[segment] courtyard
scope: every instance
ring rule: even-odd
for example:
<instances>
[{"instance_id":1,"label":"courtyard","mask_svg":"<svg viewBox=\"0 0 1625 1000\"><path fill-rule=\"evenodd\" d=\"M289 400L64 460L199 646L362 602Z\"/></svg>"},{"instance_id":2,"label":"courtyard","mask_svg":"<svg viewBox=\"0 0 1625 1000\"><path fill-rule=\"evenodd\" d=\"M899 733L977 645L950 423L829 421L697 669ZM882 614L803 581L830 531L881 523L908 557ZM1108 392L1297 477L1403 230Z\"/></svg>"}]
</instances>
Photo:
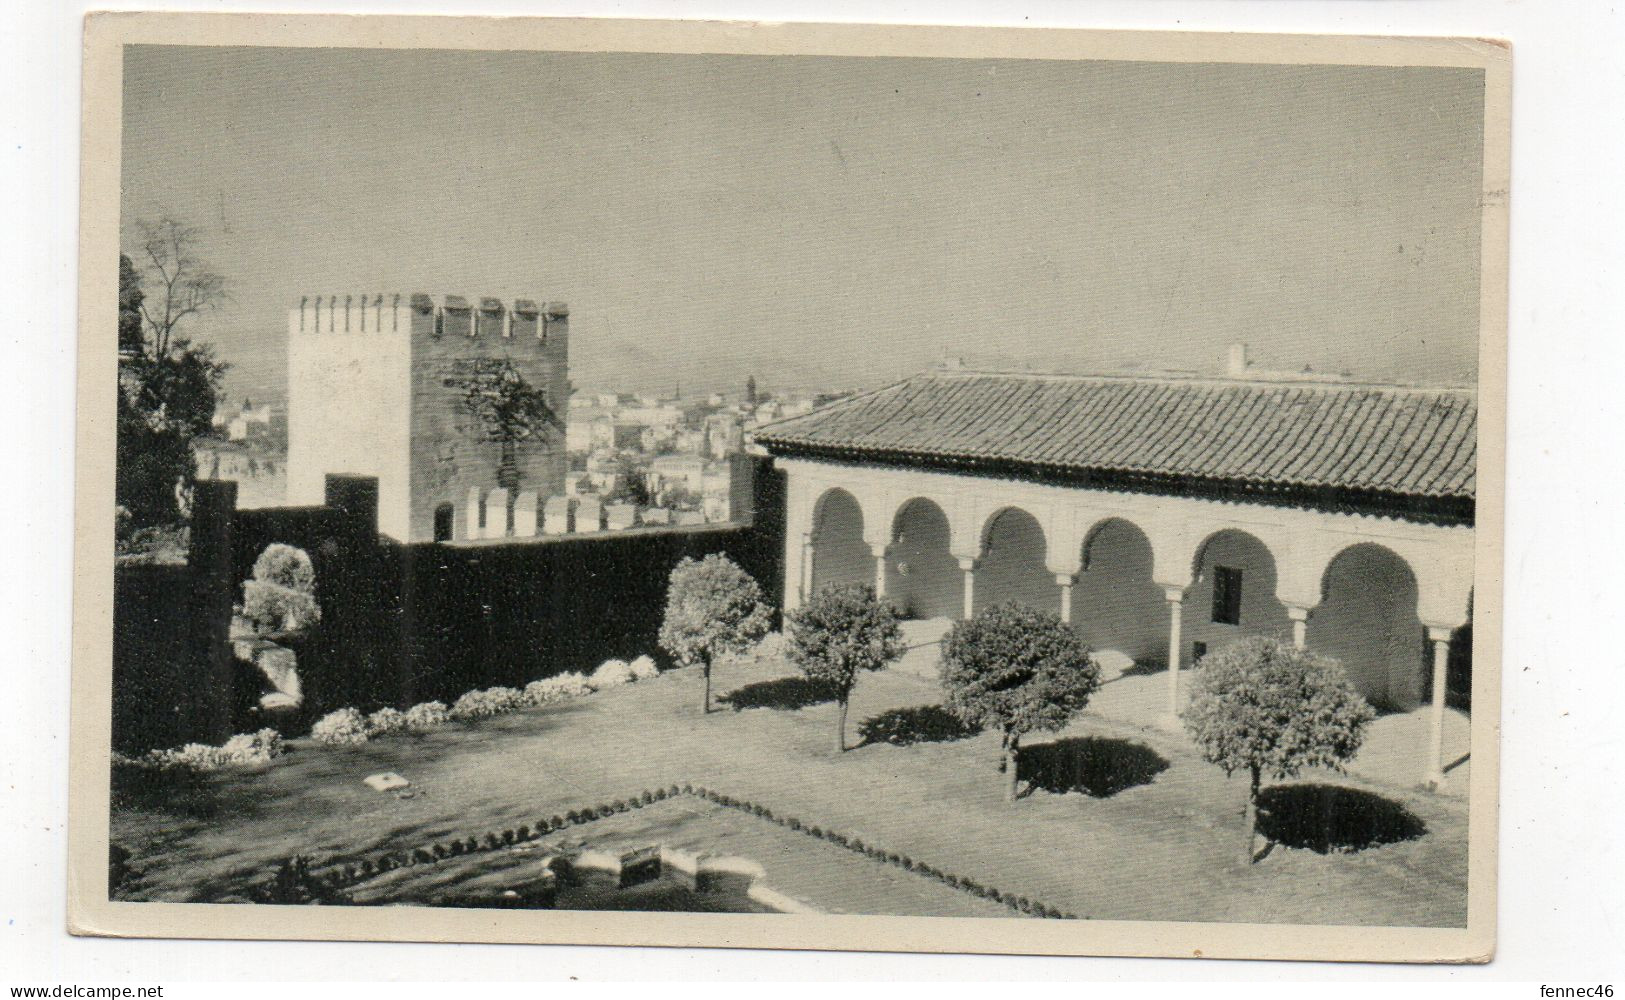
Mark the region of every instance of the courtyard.
<instances>
[{"instance_id":1,"label":"courtyard","mask_svg":"<svg viewBox=\"0 0 1625 1000\"><path fill-rule=\"evenodd\" d=\"M1183 737L1138 714L1137 701L1160 706L1163 676L1122 675L1104 686L1089 710L1064 732L1029 739L1022 762L1024 795L1013 805L1003 802L997 736L962 733L938 708L942 694L926 666L936 653L924 633L900 667L864 676L853 695L847 752L830 747L834 707L779 658L731 661L714 668L718 708L701 718L699 670L682 669L566 703L341 749L295 740L293 752L261 769L115 783L111 840L129 852L132 875L116 892L124 900L219 901L238 899L291 855L306 855L316 867L493 832L652 789L690 783L762 805L1085 918L1450 927L1465 923L1467 903L1467 805L1463 797L1417 791L1403 779L1415 766L1384 767L1407 744L1384 735L1410 716L1384 716L1373 728L1368 762L1357 759L1350 775L1307 774L1271 793L1265 830L1277 841L1251 870L1237 865L1245 788L1202 759ZM663 823L657 810L628 830L609 824L592 833L606 850L688 838L688 847L752 856L774 888L825 912L991 915L1000 909L963 895L924 888L879 866L833 863L818 850L731 823ZM400 793L373 792L361 779L389 770L412 782ZM1464 737L1465 719L1452 716L1451 731Z\"/></svg>"}]
</instances>

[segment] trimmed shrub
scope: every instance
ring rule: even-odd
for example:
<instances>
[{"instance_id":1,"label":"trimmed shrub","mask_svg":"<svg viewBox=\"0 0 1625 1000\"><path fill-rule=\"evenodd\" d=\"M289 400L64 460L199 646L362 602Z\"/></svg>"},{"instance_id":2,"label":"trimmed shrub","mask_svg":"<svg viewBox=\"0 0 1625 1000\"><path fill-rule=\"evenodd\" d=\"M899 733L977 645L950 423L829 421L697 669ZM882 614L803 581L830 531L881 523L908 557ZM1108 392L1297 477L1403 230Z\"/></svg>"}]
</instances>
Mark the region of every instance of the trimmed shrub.
<instances>
[{"instance_id":1,"label":"trimmed shrub","mask_svg":"<svg viewBox=\"0 0 1625 1000\"><path fill-rule=\"evenodd\" d=\"M585 677L578 673L566 673L528 683L522 693L527 704L540 707L573 699L592 693L593 688Z\"/></svg>"},{"instance_id":2,"label":"trimmed shrub","mask_svg":"<svg viewBox=\"0 0 1625 1000\"><path fill-rule=\"evenodd\" d=\"M322 743L332 745L359 745L368 741L367 721L357 709L348 706L325 715L314 724L310 733L311 738Z\"/></svg>"},{"instance_id":3,"label":"trimmed shrub","mask_svg":"<svg viewBox=\"0 0 1625 1000\"><path fill-rule=\"evenodd\" d=\"M641 655L630 662L629 667L634 681L641 681L651 679L659 675L659 669L654 660L649 655Z\"/></svg>"},{"instance_id":4,"label":"trimmed shrub","mask_svg":"<svg viewBox=\"0 0 1625 1000\"><path fill-rule=\"evenodd\" d=\"M462 721L475 720L490 717L512 711L525 703L525 696L516 689L500 686L482 690L465 692L452 706L449 713L452 718Z\"/></svg>"},{"instance_id":5,"label":"trimmed shrub","mask_svg":"<svg viewBox=\"0 0 1625 1000\"><path fill-rule=\"evenodd\" d=\"M629 664L625 661L617 659L610 659L601 664L588 679L588 684L595 690L599 690L631 683L636 679Z\"/></svg>"},{"instance_id":6,"label":"trimmed shrub","mask_svg":"<svg viewBox=\"0 0 1625 1000\"><path fill-rule=\"evenodd\" d=\"M369 737L375 737L389 735L406 730L408 725L406 714L391 707L385 707L374 712L367 717L366 724Z\"/></svg>"},{"instance_id":7,"label":"trimmed shrub","mask_svg":"<svg viewBox=\"0 0 1625 1000\"><path fill-rule=\"evenodd\" d=\"M451 719L447 707L441 701L431 701L414 705L404 713L404 722L407 728L414 731L420 731L437 727L445 724Z\"/></svg>"},{"instance_id":8,"label":"trimmed shrub","mask_svg":"<svg viewBox=\"0 0 1625 1000\"><path fill-rule=\"evenodd\" d=\"M250 580L244 582L242 612L260 634L276 632L300 632L310 628L320 621L320 610L314 598L314 571L310 558L303 550L281 543L272 543L262 552L255 562Z\"/></svg>"}]
</instances>

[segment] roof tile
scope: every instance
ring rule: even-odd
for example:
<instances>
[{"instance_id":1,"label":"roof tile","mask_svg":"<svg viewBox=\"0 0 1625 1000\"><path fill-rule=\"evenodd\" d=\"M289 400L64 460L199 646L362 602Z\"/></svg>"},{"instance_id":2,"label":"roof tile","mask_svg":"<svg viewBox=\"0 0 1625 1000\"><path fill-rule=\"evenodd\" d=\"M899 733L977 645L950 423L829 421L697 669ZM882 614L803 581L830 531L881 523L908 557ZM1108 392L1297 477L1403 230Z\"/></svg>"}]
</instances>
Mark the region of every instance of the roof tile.
<instances>
[{"instance_id":1,"label":"roof tile","mask_svg":"<svg viewBox=\"0 0 1625 1000\"><path fill-rule=\"evenodd\" d=\"M759 429L754 438L771 450L819 449L876 455L990 459L1048 468L1214 479L1270 486L1356 489L1411 496L1473 499L1476 481L1476 396L1471 390L1313 382L1271 382L1164 377L1044 375L935 371Z\"/></svg>"}]
</instances>

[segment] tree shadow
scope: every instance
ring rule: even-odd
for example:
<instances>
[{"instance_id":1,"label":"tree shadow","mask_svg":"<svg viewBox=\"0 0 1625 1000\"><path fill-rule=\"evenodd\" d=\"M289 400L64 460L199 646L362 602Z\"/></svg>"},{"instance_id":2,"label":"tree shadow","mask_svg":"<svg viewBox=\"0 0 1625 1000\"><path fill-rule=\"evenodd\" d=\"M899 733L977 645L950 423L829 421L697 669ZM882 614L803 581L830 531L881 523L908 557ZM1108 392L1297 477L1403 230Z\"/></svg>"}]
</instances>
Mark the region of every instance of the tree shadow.
<instances>
[{"instance_id":1,"label":"tree shadow","mask_svg":"<svg viewBox=\"0 0 1625 1000\"><path fill-rule=\"evenodd\" d=\"M903 746L932 742L947 742L975 736L981 730L967 725L941 705L923 705L890 710L864 720L859 727L860 746L884 743Z\"/></svg>"},{"instance_id":2,"label":"tree shadow","mask_svg":"<svg viewBox=\"0 0 1625 1000\"><path fill-rule=\"evenodd\" d=\"M1027 782L1030 790L1042 789L1057 794L1077 791L1096 798L1109 797L1127 789L1152 782L1156 776L1169 767L1169 762L1149 747L1126 740L1096 737L1065 739L1023 748L1018 759L1018 778Z\"/></svg>"},{"instance_id":3,"label":"tree shadow","mask_svg":"<svg viewBox=\"0 0 1625 1000\"><path fill-rule=\"evenodd\" d=\"M1424 822L1399 803L1368 791L1327 784L1293 784L1268 787L1259 796L1259 831L1270 840L1289 847L1305 848L1322 854L1352 852L1378 846L1418 839L1428 831Z\"/></svg>"},{"instance_id":4,"label":"tree shadow","mask_svg":"<svg viewBox=\"0 0 1625 1000\"><path fill-rule=\"evenodd\" d=\"M785 677L747 685L719 696L717 702L731 707L736 711L751 708L766 708L784 710L794 710L835 701L835 692L831 688L802 677Z\"/></svg>"}]
</instances>

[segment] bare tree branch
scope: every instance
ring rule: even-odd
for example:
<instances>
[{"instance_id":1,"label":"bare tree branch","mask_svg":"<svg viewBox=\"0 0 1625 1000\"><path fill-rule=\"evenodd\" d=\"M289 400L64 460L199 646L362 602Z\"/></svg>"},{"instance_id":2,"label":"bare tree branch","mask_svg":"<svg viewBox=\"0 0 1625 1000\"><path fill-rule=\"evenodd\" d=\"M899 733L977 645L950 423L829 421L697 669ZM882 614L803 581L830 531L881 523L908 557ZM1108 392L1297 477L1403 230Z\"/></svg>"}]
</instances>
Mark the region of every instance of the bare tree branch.
<instances>
[{"instance_id":1,"label":"bare tree branch","mask_svg":"<svg viewBox=\"0 0 1625 1000\"><path fill-rule=\"evenodd\" d=\"M203 233L196 227L166 216L155 221L137 220L136 227L141 249L143 286L146 292L141 308L153 356L166 357L175 343L177 329L184 319L219 309L229 298L224 277L210 269L196 251Z\"/></svg>"}]
</instances>

